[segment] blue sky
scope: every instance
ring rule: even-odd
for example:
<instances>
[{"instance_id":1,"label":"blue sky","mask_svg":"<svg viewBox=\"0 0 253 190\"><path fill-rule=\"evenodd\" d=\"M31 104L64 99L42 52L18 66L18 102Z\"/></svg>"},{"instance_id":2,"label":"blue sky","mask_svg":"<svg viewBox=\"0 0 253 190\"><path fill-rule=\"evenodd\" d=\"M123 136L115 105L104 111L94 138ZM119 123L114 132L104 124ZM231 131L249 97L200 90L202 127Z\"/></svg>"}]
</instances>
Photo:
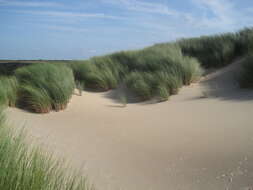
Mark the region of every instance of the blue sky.
<instances>
[{"instance_id":1,"label":"blue sky","mask_svg":"<svg viewBox=\"0 0 253 190\"><path fill-rule=\"evenodd\" d=\"M253 26L253 0L39 0L0 0L0 59L85 59L93 56L121 50L141 48L155 43L171 41L180 38L231 31L235 31L244 27L248 27Z\"/></svg>"}]
</instances>

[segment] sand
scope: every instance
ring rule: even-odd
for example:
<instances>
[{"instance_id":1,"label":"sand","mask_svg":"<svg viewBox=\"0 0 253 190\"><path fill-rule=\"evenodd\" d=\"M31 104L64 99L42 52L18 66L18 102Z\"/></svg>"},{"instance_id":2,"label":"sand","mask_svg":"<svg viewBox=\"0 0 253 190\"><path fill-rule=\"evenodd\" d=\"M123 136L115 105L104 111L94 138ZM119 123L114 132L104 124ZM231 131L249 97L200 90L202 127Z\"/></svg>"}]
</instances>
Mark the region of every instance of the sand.
<instances>
[{"instance_id":1,"label":"sand","mask_svg":"<svg viewBox=\"0 0 253 190\"><path fill-rule=\"evenodd\" d=\"M74 95L66 111L41 115L29 113L21 110L12 108L8 109L9 122L18 128L25 125L29 133L37 142L42 143L54 151L59 157L68 159L72 165L84 172L99 190L211 190L233 190L248 189L253 186L253 91L239 89L234 79L240 68L239 61L227 67L208 75L198 83L182 88L179 94L171 97L169 101L155 104L149 103L132 103L124 107L112 98L117 91L102 93L84 92L82 97Z\"/></svg>"}]
</instances>

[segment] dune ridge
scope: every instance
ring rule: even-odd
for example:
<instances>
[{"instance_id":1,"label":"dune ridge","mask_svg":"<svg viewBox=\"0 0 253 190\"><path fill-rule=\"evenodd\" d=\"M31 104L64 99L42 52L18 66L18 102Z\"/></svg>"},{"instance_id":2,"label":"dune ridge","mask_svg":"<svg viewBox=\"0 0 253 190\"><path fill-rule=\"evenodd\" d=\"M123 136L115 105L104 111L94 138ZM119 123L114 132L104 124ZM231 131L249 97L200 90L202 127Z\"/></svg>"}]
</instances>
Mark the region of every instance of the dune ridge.
<instances>
[{"instance_id":1,"label":"dune ridge","mask_svg":"<svg viewBox=\"0 0 253 190\"><path fill-rule=\"evenodd\" d=\"M170 97L170 101L156 104L144 103L129 104L123 108L121 104L108 97L108 92L99 93L89 92L83 92L83 96L73 96L67 110L58 113L54 112L46 115L39 115L30 113L14 108L8 108L9 122L19 128L25 124L31 136L55 151L61 156L67 158L78 168L83 170L95 184L97 189L108 190L124 189L139 190L150 189L161 190L174 189L189 190L230 189L234 190L245 189L253 186L253 140L252 136L253 108L253 91L247 90L241 90L234 80L239 69L241 60L234 63L222 69L207 75L200 82L182 88L179 94Z\"/></svg>"}]
</instances>

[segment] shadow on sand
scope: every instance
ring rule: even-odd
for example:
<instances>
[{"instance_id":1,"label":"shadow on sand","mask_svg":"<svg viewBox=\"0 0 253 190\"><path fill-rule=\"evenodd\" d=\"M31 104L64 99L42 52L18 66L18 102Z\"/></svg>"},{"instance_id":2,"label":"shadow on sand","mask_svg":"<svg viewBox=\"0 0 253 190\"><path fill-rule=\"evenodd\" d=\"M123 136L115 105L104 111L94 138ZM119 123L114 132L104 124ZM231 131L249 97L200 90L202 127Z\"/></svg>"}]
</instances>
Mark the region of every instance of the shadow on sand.
<instances>
[{"instance_id":1,"label":"shadow on sand","mask_svg":"<svg viewBox=\"0 0 253 190\"><path fill-rule=\"evenodd\" d=\"M123 104L132 104L145 105L149 105L154 104L161 103L161 101L159 101L155 98L152 99L147 101L143 101L140 99L133 93L127 89L124 85L120 85L117 89L113 90L110 91L105 94L104 97L108 98L114 101L115 103L122 104L121 106L115 106L118 107L127 107ZM108 106L111 107L116 107L114 106ZM123 102L124 101L126 102Z\"/></svg>"},{"instance_id":2,"label":"shadow on sand","mask_svg":"<svg viewBox=\"0 0 253 190\"><path fill-rule=\"evenodd\" d=\"M105 97L110 99L112 100L116 103L121 103L122 105L122 99L124 99L125 103L130 104L142 103L141 102L141 100L131 92L128 90L127 89L124 85L120 85L117 89L109 91L104 95Z\"/></svg>"},{"instance_id":3,"label":"shadow on sand","mask_svg":"<svg viewBox=\"0 0 253 190\"><path fill-rule=\"evenodd\" d=\"M230 65L226 67L211 73L211 74L207 75L200 83L201 88L203 89L202 92L203 96L198 97L193 99L210 98L217 98L223 100L247 101L253 100L253 90L249 89L241 89L237 81L239 75L241 71L241 67L242 59L236 61Z\"/></svg>"}]
</instances>

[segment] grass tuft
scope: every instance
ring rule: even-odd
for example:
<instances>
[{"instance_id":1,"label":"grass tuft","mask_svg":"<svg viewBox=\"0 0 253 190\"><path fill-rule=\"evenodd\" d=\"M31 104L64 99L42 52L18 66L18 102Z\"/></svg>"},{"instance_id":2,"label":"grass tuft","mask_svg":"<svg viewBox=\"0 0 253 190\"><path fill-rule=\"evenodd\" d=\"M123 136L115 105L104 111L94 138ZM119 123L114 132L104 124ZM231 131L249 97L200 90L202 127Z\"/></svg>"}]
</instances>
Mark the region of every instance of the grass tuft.
<instances>
[{"instance_id":1,"label":"grass tuft","mask_svg":"<svg viewBox=\"0 0 253 190\"><path fill-rule=\"evenodd\" d=\"M151 47L136 51L130 51L120 52L105 56L99 57L95 57L82 63L74 64L71 67L73 70L77 81L85 83L85 87L89 89L93 89L101 91L105 91L116 88L118 87L119 83L125 83L128 89L132 91L142 100L148 100L155 97L165 100L170 94L174 94L178 92L178 90L183 84L188 85L198 79L202 75L200 64L197 59L186 56L183 55L180 46L176 44L170 44L165 46L161 45Z\"/></svg>"},{"instance_id":2,"label":"grass tuft","mask_svg":"<svg viewBox=\"0 0 253 190\"><path fill-rule=\"evenodd\" d=\"M0 79L0 104L9 105L7 106L15 107L17 99L18 82L17 81L15 77L11 76L1 76Z\"/></svg>"},{"instance_id":3,"label":"grass tuft","mask_svg":"<svg viewBox=\"0 0 253 190\"><path fill-rule=\"evenodd\" d=\"M57 111L65 109L72 95L75 85L73 73L71 69L66 66L46 63L44 64L35 64L20 68L15 71L15 74L20 84L19 95L20 93L19 101L20 105L24 106L25 108L38 113L46 113L53 109Z\"/></svg>"},{"instance_id":4,"label":"grass tuft","mask_svg":"<svg viewBox=\"0 0 253 190\"><path fill-rule=\"evenodd\" d=\"M111 89L115 89L118 85L120 80L121 75L123 72L123 68L118 64L113 62L110 58L104 57L100 57L98 58L94 58L88 61L86 61L82 63L74 64L72 67L76 80L80 81L80 82L85 84L85 89L90 89L102 91L106 91Z\"/></svg>"},{"instance_id":5,"label":"grass tuft","mask_svg":"<svg viewBox=\"0 0 253 190\"><path fill-rule=\"evenodd\" d=\"M141 72L133 72L128 75L127 76L125 80L127 88L128 88L136 94L140 99L144 101L144 100L148 100L148 99L152 98L152 76L147 73Z\"/></svg>"},{"instance_id":6,"label":"grass tuft","mask_svg":"<svg viewBox=\"0 0 253 190\"><path fill-rule=\"evenodd\" d=\"M87 190L91 188L83 177L78 176L75 172L70 172L64 163L56 160L52 156L52 155L44 152L40 149L35 147L28 146L25 142L26 140L24 131L16 132L7 126L2 112L0 114L0 183L0 189L7 190L76 190Z\"/></svg>"}]
</instances>

